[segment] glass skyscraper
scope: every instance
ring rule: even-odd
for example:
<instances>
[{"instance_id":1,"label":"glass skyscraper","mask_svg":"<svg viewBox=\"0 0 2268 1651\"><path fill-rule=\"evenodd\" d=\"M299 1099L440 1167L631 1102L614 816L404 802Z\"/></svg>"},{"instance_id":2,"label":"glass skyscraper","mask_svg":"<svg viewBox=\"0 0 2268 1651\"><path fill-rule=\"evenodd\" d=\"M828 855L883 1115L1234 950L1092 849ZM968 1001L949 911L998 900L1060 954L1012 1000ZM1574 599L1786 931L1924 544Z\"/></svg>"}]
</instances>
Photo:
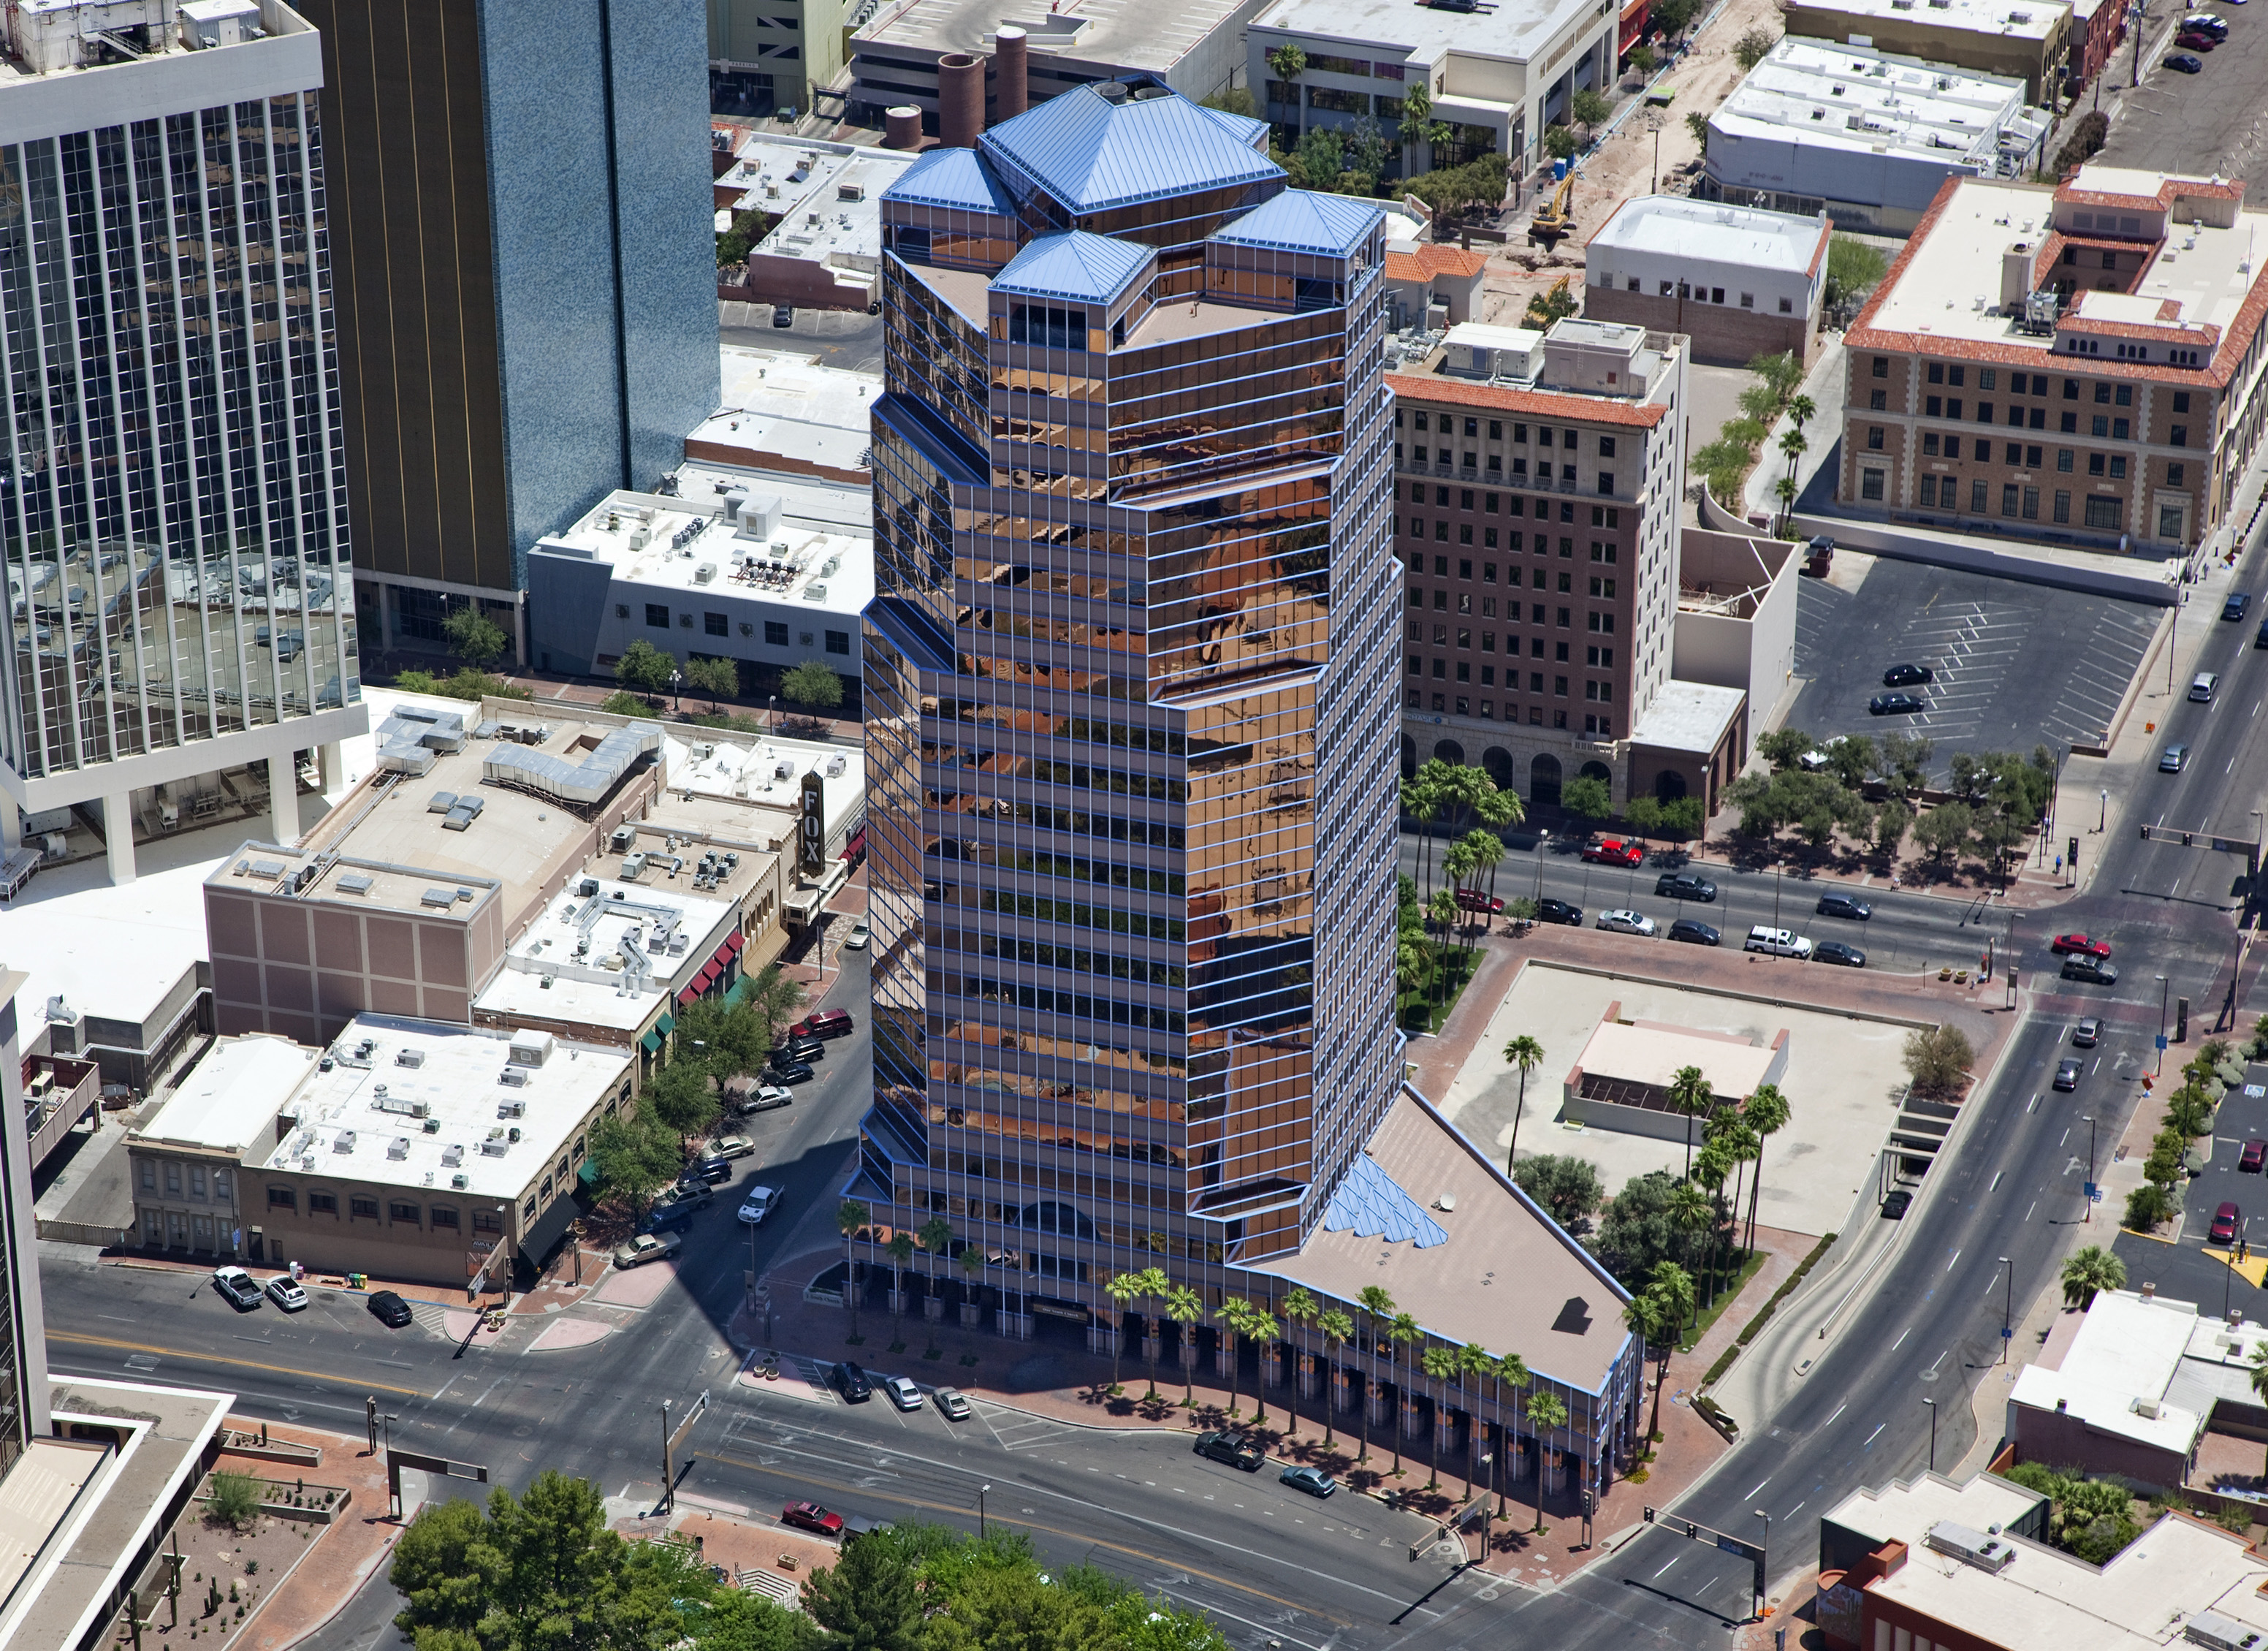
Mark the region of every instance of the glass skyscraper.
<instances>
[{"instance_id":1,"label":"glass skyscraper","mask_svg":"<svg viewBox=\"0 0 2268 1651\"><path fill-rule=\"evenodd\" d=\"M1402 1050L1393 1017L1399 584L1389 546L1390 396L1381 382L1383 217L1369 202L1294 190L1266 154L1266 128L1143 82L1082 87L917 164L883 198L886 391L873 417L877 594L865 625L875 1089L849 1196L869 1202L877 1227L917 1230L940 1218L986 1264L970 1273L1013 1311L1084 1319L1113 1274L1157 1265L1216 1301L1239 1269L1297 1250L1397 1092ZM961 1281L935 1256L915 1275Z\"/></svg>"},{"instance_id":2,"label":"glass skyscraper","mask_svg":"<svg viewBox=\"0 0 2268 1651\"><path fill-rule=\"evenodd\" d=\"M281 760L360 731L339 413L317 97L321 63L313 31L281 4L208 7L176 23L155 0L137 22L133 6L107 5L81 29L69 8L13 11L0 83L0 346L9 460L0 481L0 534L11 601L0 748L11 802L33 810L127 793L248 761ZM17 807L0 803L12 844Z\"/></svg>"}]
</instances>

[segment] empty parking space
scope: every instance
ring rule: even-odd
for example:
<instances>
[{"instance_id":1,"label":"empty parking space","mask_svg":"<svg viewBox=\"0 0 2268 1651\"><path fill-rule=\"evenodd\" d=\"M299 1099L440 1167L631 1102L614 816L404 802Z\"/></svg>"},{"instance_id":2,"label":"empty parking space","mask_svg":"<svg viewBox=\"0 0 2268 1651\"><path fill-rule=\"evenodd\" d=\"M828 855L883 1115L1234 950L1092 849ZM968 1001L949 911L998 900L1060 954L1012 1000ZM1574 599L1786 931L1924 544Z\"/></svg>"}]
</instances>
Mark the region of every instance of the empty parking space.
<instances>
[{"instance_id":1,"label":"empty parking space","mask_svg":"<svg viewBox=\"0 0 2268 1651\"><path fill-rule=\"evenodd\" d=\"M1819 737L1904 730L1933 740L1936 773L1956 751L2028 750L2043 739L2060 748L2095 736L2107 726L2159 623L2159 610L2147 606L1883 558L1874 563L1855 591L1808 579L1800 584L1795 666L1806 682L1789 721ZM1936 681L1911 689L1930 704L1924 713L1881 717L1869 714L1868 701L1885 690L1881 674L1890 665L1908 662L1930 667Z\"/></svg>"}]
</instances>

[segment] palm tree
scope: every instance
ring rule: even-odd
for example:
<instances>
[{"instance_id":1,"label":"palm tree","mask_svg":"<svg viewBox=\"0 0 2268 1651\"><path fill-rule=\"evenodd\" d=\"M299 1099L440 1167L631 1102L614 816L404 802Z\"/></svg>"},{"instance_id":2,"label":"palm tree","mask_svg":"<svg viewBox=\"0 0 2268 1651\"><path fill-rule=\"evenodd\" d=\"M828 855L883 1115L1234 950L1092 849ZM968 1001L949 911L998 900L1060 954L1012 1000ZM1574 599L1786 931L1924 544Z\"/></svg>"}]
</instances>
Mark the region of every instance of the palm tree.
<instances>
[{"instance_id":1,"label":"palm tree","mask_svg":"<svg viewBox=\"0 0 2268 1651\"><path fill-rule=\"evenodd\" d=\"M1690 1176L1693 1144L1691 1119L1708 1117L1713 1107L1713 1092L1705 1074L1697 1066L1689 1065L1678 1069L1668 1087L1667 1097L1673 1109L1688 1118L1685 1167L1682 1174Z\"/></svg>"},{"instance_id":2,"label":"palm tree","mask_svg":"<svg viewBox=\"0 0 2268 1651\"><path fill-rule=\"evenodd\" d=\"M1298 83L1307 66L1307 56L1302 48L1292 42L1285 42L1270 49L1267 55L1269 65L1281 79L1290 85L1297 113L1300 133L1304 136L1304 108L1300 107L1303 99Z\"/></svg>"},{"instance_id":3,"label":"palm tree","mask_svg":"<svg viewBox=\"0 0 2268 1651\"><path fill-rule=\"evenodd\" d=\"M925 1301L929 1295L936 1295L941 1305L942 1298L938 1290L937 1264L948 1257L954 1232L949 1222L942 1215L933 1215L918 1230L917 1235L927 1264L925 1274ZM935 1332L928 1333L928 1345L934 1351L936 1343Z\"/></svg>"},{"instance_id":4,"label":"palm tree","mask_svg":"<svg viewBox=\"0 0 2268 1651\"><path fill-rule=\"evenodd\" d=\"M1675 1329L1668 1306L1660 1294L1648 1286L1634 1294L1624 1310L1625 1327L1639 1338L1642 1345L1642 1360L1671 1341ZM1656 1379L1653 1410L1647 1431L1648 1444L1659 1428L1661 1380Z\"/></svg>"},{"instance_id":5,"label":"palm tree","mask_svg":"<svg viewBox=\"0 0 2268 1651\"><path fill-rule=\"evenodd\" d=\"M891 1282L894 1310L897 1322L897 1341L903 1342L902 1316L905 1294L903 1272L916 1246L913 1235L902 1228L896 1228L884 1248L893 1261L894 1271Z\"/></svg>"},{"instance_id":6,"label":"palm tree","mask_svg":"<svg viewBox=\"0 0 2268 1651\"><path fill-rule=\"evenodd\" d=\"M1461 838L1448 848L1444 856L1444 870L1448 879L1449 888L1441 892L1448 894L1457 934L1460 940L1474 927L1469 919L1470 915L1456 898L1457 892L1464 889L1476 864L1474 851L1469 842Z\"/></svg>"},{"instance_id":7,"label":"palm tree","mask_svg":"<svg viewBox=\"0 0 2268 1651\"><path fill-rule=\"evenodd\" d=\"M1356 1305L1364 1316L1364 1351L1370 1354L1374 1367L1375 1328L1379 1321L1391 1317L1395 1309L1392 1296L1382 1286L1366 1286L1360 1293ZM1375 1383L1366 1368L1364 1373L1365 1389L1360 1399L1361 1445L1357 1462L1367 1460L1368 1401Z\"/></svg>"},{"instance_id":8,"label":"palm tree","mask_svg":"<svg viewBox=\"0 0 2268 1651\"><path fill-rule=\"evenodd\" d=\"M1784 433L1778 444L1779 448L1788 460L1788 472L1785 481L1785 490L1780 495L1785 504L1791 506L1797 490L1795 482L1798 462L1800 455L1808 450L1808 443L1799 428L1792 428ZM1783 527L1787 514L1784 510Z\"/></svg>"},{"instance_id":9,"label":"palm tree","mask_svg":"<svg viewBox=\"0 0 2268 1651\"><path fill-rule=\"evenodd\" d=\"M1492 893L1497 868L1506 853L1502 842L1490 831L1476 828L1461 839L1461 846L1468 851L1468 875L1476 876L1479 872L1486 871L1489 880L1487 891L1475 890L1483 894L1480 914L1484 920L1480 927L1484 931L1492 928Z\"/></svg>"},{"instance_id":10,"label":"palm tree","mask_svg":"<svg viewBox=\"0 0 2268 1651\"><path fill-rule=\"evenodd\" d=\"M1509 1386L1516 1391L1529 1388L1533 1376L1519 1355L1509 1352L1494 1360L1490 1372L1494 1386L1492 1392L1498 1415L1499 1444L1495 1478L1498 1500L1496 1517L1504 1517L1506 1508L1503 1485L1504 1458L1515 1447L1515 1433L1503 1403L1503 1389Z\"/></svg>"},{"instance_id":11,"label":"palm tree","mask_svg":"<svg viewBox=\"0 0 2268 1651\"><path fill-rule=\"evenodd\" d=\"M1118 1310L1120 1321L1114 1340L1113 1379L1110 1390L1114 1396L1119 1391L1124 1317L1131 1304L1142 1293L1139 1275L1122 1271L1108 1280L1104 1286L1106 1294Z\"/></svg>"},{"instance_id":12,"label":"palm tree","mask_svg":"<svg viewBox=\"0 0 2268 1651\"><path fill-rule=\"evenodd\" d=\"M1335 1308L1323 1311L1317 1317L1317 1329L1324 1339L1335 1375L1339 1364L1338 1355L1356 1334L1353 1321L1345 1312ZM1335 1443L1335 1421L1332 1406L1333 1380L1327 1378L1322 1400L1326 1419L1326 1437L1323 1442L1328 1449Z\"/></svg>"},{"instance_id":13,"label":"palm tree","mask_svg":"<svg viewBox=\"0 0 2268 1651\"><path fill-rule=\"evenodd\" d=\"M1498 853L1485 864L1489 875L1488 892L1493 901L1498 866L1503 858L1502 835L1507 828L1522 823L1525 818L1524 807L1517 793L1498 788L1493 788L1484 795L1475 808L1476 816L1497 841Z\"/></svg>"},{"instance_id":14,"label":"palm tree","mask_svg":"<svg viewBox=\"0 0 2268 1651\"><path fill-rule=\"evenodd\" d=\"M1135 1275L1138 1286L1138 1299L1145 1303L1156 1302L1161 1309L1170 1310L1168 1306L1174 1286L1163 1269L1152 1266ZM1153 1403L1160 1399L1155 1384L1155 1369L1157 1349L1163 1338L1153 1334L1151 1338L1148 1357L1149 1382L1144 1403ZM1145 1313L1146 1327L1154 1329L1154 1317Z\"/></svg>"},{"instance_id":15,"label":"palm tree","mask_svg":"<svg viewBox=\"0 0 2268 1651\"><path fill-rule=\"evenodd\" d=\"M1469 1413L1472 1429L1477 1436L1482 1427L1477 1404L1477 1385L1480 1379L1490 1375L1494 1362L1484 1348L1478 1344L1469 1342L1456 1351L1462 1385L1466 1378L1473 1383L1474 1402ZM1471 1455L1469 1446L1466 1454L1465 1476L1467 1482L1466 1500L1469 1500L1473 1493L1473 1480Z\"/></svg>"},{"instance_id":16,"label":"palm tree","mask_svg":"<svg viewBox=\"0 0 2268 1651\"><path fill-rule=\"evenodd\" d=\"M1393 1429L1395 1441L1395 1476L1399 1477L1402 1471L1402 1456L1400 1418L1406 1398L1405 1383L1401 1374L1401 1349L1423 1338L1424 1333L1413 1316L1405 1311L1395 1314L1386 1332L1395 1351L1389 1355L1389 1368L1395 1372L1395 1414Z\"/></svg>"},{"instance_id":17,"label":"palm tree","mask_svg":"<svg viewBox=\"0 0 2268 1651\"><path fill-rule=\"evenodd\" d=\"M1518 1069L1520 1087L1506 1169L1507 1177L1511 1178L1516 1161L1517 1134L1524 1106L1525 1087L1529 1072L1541 1064L1545 1056L1543 1046L1533 1036L1523 1034L1510 1039L1504 1047L1503 1058Z\"/></svg>"},{"instance_id":18,"label":"palm tree","mask_svg":"<svg viewBox=\"0 0 2268 1651\"><path fill-rule=\"evenodd\" d=\"M2061 1274L2065 1303L2068 1307L2090 1308L2100 1291L2123 1289L2127 1279L2124 1264L2111 1251L2099 1245L2090 1245L2078 1250L2066 1260Z\"/></svg>"},{"instance_id":19,"label":"palm tree","mask_svg":"<svg viewBox=\"0 0 2268 1651\"><path fill-rule=\"evenodd\" d=\"M1162 1292L1167 1316L1182 1326L1184 1352L1188 1351L1192 1327L1204 1316L1202 1299L1196 1291L1186 1286L1175 1286ZM1184 1406L1193 1404L1193 1359L1183 1360L1185 1375Z\"/></svg>"},{"instance_id":20,"label":"palm tree","mask_svg":"<svg viewBox=\"0 0 2268 1651\"><path fill-rule=\"evenodd\" d=\"M1237 1414L1239 1369L1237 1341L1252 1319L1254 1309L1248 1301L1240 1297L1227 1297L1213 1315L1216 1323L1221 1326L1227 1343L1228 1364L1231 1378L1229 1416L1233 1418Z\"/></svg>"},{"instance_id":21,"label":"palm tree","mask_svg":"<svg viewBox=\"0 0 2268 1651\"><path fill-rule=\"evenodd\" d=\"M1256 1384L1256 1402L1255 1424L1264 1426L1268 1419L1265 1397L1266 1362L1282 1332L1278 1322L1260 1305L1255 1304L1241 1330L1246 1339L1257 1344L1259 1352Z\"/></svg>"},{"instance_id":22,"label":"palm tree","mask_svg":"<svg viewBox=\"0 0 2268 1651\"><path fill-rule=\"evenodd\" d=\"M1666 1200L1666 1212L1673 1227L1685 1235L1685 1270L1690 1274L1692 1257L1691 1249L1692 1237L1712 1220L1713 1211L1707 1194L1690 1179L1680 1183L1671 1190Z\"/></svg>"},{"instance_id":23,"label":"palm tree","mask_svg":"<svg viewBox=\"0 0 2268 1651\"><path fill-rule=\"evenodd\" d=\"M1536 1511L1535 1531L1540 1532L1543 1529L1542 1501L1544 1493L1544 1430L1565 1426L1569 1417L1565 1404L1554 1393L1543 1392L1531 1395L1525 1406L1531 1426L1535 1431L1538 1451L1538 1487L1535 1499Z\"/></svg>"},{"instance_id":24,"label":"palm tree","mask_svg":"<svg viewBox=\"0 0 2268 1651\"><path fill-rule=\"evenodd\" d=\"M1751 1179L1747 1248L1753 1249L1761 1181L1764 1142L1786 1126L1790 1120L1791 1108L1782 1091L1776 1085L1762 1085L1749 1096L1743 1108L1743 1118L1757 1138L1756 1168Z\"/></svg>"},{"instance_id":25,"label":"palm tree","mask_svg":"<svg viewBox=\"0 0 2268 1651\"><path fill-rule=\"evenodd\" d=\"M1659 1433L1659 1410L1660 1389L1666 1381L1668 1360L1677 1344L1678 1330L1694 1308L1697 1294L1691 1276L1677 1264L1665 1259L1655 1264L1650 1273L1646 1293L1658 1299L1668 1330L1656 1346L1659 1362L1653 1427L1649 1428L1649 1436Z\"/></svg>"},{"instance_id":26,"label":"palm tree","mask_svg":"<svg viewBox=\"0 0 2268 1651\"><path fill-rule=\"evenodd\" d=\"M960 1265L968 1276L965 1287L981 1312L983 1302L980 1275L985 1264L980 1247L974 1242L965 1244L959 1258Z\"/></svg>"},{"instance_id":27,"label":"palm tree","mask_svg":"<svg viewBox=\"0 0 2268 1651\"><path fill-rule=\"evenodd\" d=\"M1420 822L1418 881L1422 898L1430 887L1432 822L1438 807L1439 786L1433 777L1426 771L1437 766L1429 761L1415 778L1401 782L1400 802L1402 812Z\"/></svg>"},{"instance_id":28,"label":"palm tree","mask_svg":"<svg viewBox=\"0 0 2268 1651\"><path fill-rule=\"evenodd\" d=\"M872 1215L867 1205L853 1200L845 1200L838 1205L837 1219L838 1227L845 1240L846 1265L844 1292L851 1308L853 1341L859 1339L858 1316L858 1293L856 1286L855 1263L851 1255L851 1243L856 1235L869 1224Z\"/></svg>"},{"instance_id":29,"label":"palm tree","mask_svg":"<svg viewBox=\"0 0 2268 1651\"><path fill-rule=\"evenodd\" d=\"M1287 1440L1297 1439L1297 1382L1301 1371L1301 1363L1309 1356L1307 1351L1307 1332L1321 1310L1314 1298L1302 1287L1295 1287L1286 1297L1280 1309L1287 1329L1297 1326L1300 1335L1287 1402L1290 1417L1290 1426L1286 1435Z\"/></svg>"},{"instance_id":30,"label":"palm tree","mask_svg":"<svg viewBox=\"0 0 2268 1651\"><path fill-rule=\"evenodd\" d=\"M1421 1356L1421 1365L1425 1373L1435 1384L1434 1398L1435 1404L1433 1449L1431 1454L1432 1464L1426 1489L1438 1487L1439 1450L1442 1426L1441 1413L1446 1405L1447 1387L1449 1382L1462 1368L1459 1352L1445 1346L1426 1346Z\"/></svg>"},{"instance_id":31,"label":"palm tree","mask_svg":"<svg viewBox=\"0 0 2268 1651\"><path fill-rule=\"evenodd\" d=\"M1692 1178L1708 1192L1706 1215L1708 1243L1705 1254L1710 1298L1712 1303L1719 1284L1718 1260L1721 1242L1723 1183L1731 1173L1734 1163L1728 1146L1722 1140L1705 1144L1695 1161Z\"/></svg>"},{"instance_id":32,"label":"palm tree","mask_svg":"<svg viewBox=\"0 0 2268 1651\"><path fill-rule=\"evenodd\" d=\"M1446 979L1449 951L1455 936L1459 910L1453 895L1446 888L1433 892L1426 909L1426 914L1431 922L1440 930L1440 939L1438 947L1435 1001L1439 999L1438 989Z\"/></svg>"}]
</instances>

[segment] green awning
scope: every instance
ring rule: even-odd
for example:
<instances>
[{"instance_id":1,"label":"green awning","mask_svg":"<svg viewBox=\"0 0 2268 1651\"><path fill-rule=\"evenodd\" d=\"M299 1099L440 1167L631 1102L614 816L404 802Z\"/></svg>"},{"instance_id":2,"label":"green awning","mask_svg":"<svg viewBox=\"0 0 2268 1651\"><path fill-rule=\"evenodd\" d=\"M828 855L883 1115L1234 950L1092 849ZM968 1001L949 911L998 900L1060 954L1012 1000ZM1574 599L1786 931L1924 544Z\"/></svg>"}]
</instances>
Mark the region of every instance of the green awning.
<instances>
[{"instance_id":1,"label":"green awning","mask_svg":"<svg viewBox=\"0 0 2268 1651\"><path fill-rule=\"evenodd\" d=\"M657 1022L654 1029L657 1034L666 1036L674 1031L677 1024L673 1013L666 1011Z\"/></svg>"},{"instance_id":2,"label":"green awning","mask_svg":"<svg viewBox=\"0 0 2268 1651\"><path fill-rule=\"evenodd\" d=\"M649 1030L640 1040L641 1045L647 1052L652 1053L658 1051L660 1043L660 1036L657 1032Z\"/></svg>"},{"instance_id":3,"label":"green awning","mask_svg":"<svg viewBox=\"0 0 2268 1651\"><path fill-rule=\"evenodd\" d=\"M585 1186L595 1187L599 1180L594 1163L587 1158L577 1171L577 1180Z\"/></svg>"},{"instance_id":4,"label":"green awning","mask_svg":"<svg viewBox=\"0 0 2268 1651\"><path fill-rule=\"evenodd\" d=\"M735 1006L749 995L751 989L751 977L744 973L737 978L725 994L724 1000L727 1006Z\"/></svg>"}]
</instances>

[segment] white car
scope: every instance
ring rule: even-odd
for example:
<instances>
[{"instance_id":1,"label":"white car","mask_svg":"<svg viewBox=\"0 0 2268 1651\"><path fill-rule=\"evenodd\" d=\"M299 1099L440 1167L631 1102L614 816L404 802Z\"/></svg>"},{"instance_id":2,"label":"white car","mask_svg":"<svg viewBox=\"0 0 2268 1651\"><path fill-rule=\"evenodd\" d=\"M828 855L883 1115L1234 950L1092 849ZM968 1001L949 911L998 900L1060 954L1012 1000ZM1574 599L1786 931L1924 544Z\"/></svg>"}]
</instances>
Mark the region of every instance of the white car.
<instances>
[{"instance_id":1,"label":"white car","mask_svg":"<svg viewBox=\"0 0 2268 1651\"><path fill-rule=\"evenodd\" d=\"M757 1185L749 1188L738 1212L738 1219L743 1223L754 1226L760 1225L777 1205L780 1197L779 1189Z\"/></svg>"},{"instance_id":2,"label":"white car","mask_svg":"<svg viewBox=\"0 0 2268 1651\"><path fill-rule=\"evenodd\" d=\"M919 1387L911 1379L902 1376L886 1378L881 1384L892 1401L901 1411L910 1411L920 1409L924 1403L924 1396Z\"/></svg>"},{"instance_id":3,"label":"white car","mask_svg":"<svg viewBox=\"0 0 2268 1651\"><path fill-rule=\"evenodd\" d=\"M843 943L844 949L860 951L866 949L871 939L871 929L867 921L863 918L855 922Z\"/></svg>"},{"instance_id":4,"label":"white car","mask_svg":"<svg viewBox=\"0 0 2268 1651\"><path fill-rule=\"evenodd\" d=\"M279 1275L267 1282L264 1292L268 1299L280 1308L288 1311L297 1311L306 1308L309 1299L304 1288L287 1275Z\"/></svg>"},{"instance_id":5,"label":"white car","mask_svg":"<svg viewBox=\"0 0 2268 1651\"><path fill-rule=\"evenodd\" d=\"M1656 934L1656 925L1653 920L1628 909L1611 909L1601 912L1594 925L1598 929L1649 937Z\"/></svg>"}]
</instances>

